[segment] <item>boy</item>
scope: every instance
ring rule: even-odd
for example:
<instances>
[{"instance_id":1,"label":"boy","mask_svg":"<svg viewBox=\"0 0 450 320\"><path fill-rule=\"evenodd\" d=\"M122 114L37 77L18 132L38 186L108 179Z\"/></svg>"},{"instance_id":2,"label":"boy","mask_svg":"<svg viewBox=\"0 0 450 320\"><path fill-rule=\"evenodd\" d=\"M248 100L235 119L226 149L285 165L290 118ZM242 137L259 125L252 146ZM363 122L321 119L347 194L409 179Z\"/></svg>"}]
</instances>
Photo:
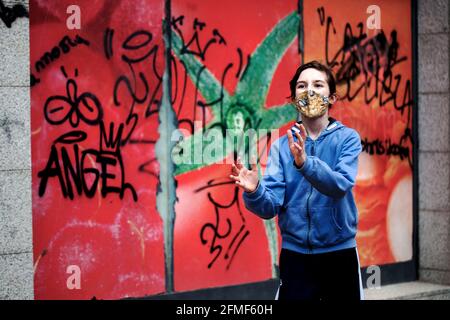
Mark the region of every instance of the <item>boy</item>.
<instances>
[{"instance_id":1,"label":"boy","mask_svg":"<svg viewBox=\"0 0 450 320\"><path fill-rule=\"evenodd\" d=\"M340 122L328 116L328 109L337 100L335 79L330 69L315 60L299 67L290 82L291 100L303 117L287 134L272 144L265 173L260 182L255 163L250 171L238 161L233 165L231 179L244 190L243 195L246 208L264 219L269 219L277 215L282 239L282 248L280 256L280 284L278 299L309 299L316 300L349 299L358 300L363 298L359 262L355 239L357 228L358 215L352 191L356 179L361 143L358 133Z\"/></svg>"}]
</instances>

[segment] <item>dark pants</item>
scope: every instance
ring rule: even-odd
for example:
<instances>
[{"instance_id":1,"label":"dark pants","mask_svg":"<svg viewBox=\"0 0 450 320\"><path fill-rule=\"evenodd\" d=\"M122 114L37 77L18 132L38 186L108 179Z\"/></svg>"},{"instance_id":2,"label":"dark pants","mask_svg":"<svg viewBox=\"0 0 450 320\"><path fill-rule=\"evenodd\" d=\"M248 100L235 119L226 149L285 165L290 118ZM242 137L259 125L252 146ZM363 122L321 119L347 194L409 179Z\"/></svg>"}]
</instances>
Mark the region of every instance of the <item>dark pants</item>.
<instances>
[{"instance_id":1,"label":"dark pants","mask_svg":"<svg viewBox=\"0 0 450 320\"><path fill-rule=\"evenodd\" d=\"M303 254L284 249L281 250L280 259L280 281L279 300L289 300L293 299L306 300L361 300L361 295L359 265L356 248L352 248L328 253L318 254Z\"/></svg>"}]
</instances>

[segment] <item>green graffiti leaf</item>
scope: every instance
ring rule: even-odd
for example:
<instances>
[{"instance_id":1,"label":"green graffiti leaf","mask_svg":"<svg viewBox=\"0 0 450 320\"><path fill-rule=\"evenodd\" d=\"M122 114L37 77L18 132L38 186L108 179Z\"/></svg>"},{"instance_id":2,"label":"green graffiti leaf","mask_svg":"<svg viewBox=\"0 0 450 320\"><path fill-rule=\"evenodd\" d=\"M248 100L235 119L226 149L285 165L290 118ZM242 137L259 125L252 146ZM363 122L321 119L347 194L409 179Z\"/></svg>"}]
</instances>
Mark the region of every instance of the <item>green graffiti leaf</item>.
<instances>
[{"instance_id":1,"label":"green graffiti leaf","mask_svg":"<svg viewBox=\"0 0 450 320\"><path fill-rule=\"evenodd\" d=\"M249 66L247 66L244 76L237 85L235 93L238 97L237 101L252 108L256 111L264 105L272 78L277 67L282 57L297 35L299 23L299 17L297 12L293 12L278 23L259 46L255 50L251 57Z\"/></svg>"},{"instance_id":2,"label":"green graffiti leaf","mask_svg":"<svg viewBox=\"0 0 450 320\"><path fill-rule=\"evenodd\" d=\"M182 61L185 65L188 75L205 100L205 103L210 103L221 98L221 103L217 103L211 106L213 114L218 120L220 116L220 105L225 106L230 105L231 101L230 95L227 91L210 71L206 68L202 62L197 59L193 54L183 54L181 53L183 45L182 40L176 32L172 32L172 49L177 58Z\"/></svg>"},{"instance_id":3,"label":"green graffiti leaf","mask_svg":"<svg viewBox=\"0 0 450 320\"><path fill-rule=\"evenodd\" d=\"M265 102L273 75L282 57L297 35L300 21L297 12L292 12L277 24L255 50L251 57L250 62L237 85L235 94L231 96L209 70L193 54L182 54L183 41L174 29L172 33L172 49L177 58L183 62L189 76L208 104L221 98L220 103L212 105L213 119L205 128L194 133L180 142L173 151L174 155L181 149L186 150L190 156L191 163L184 163L176 164L175 175L198 169L223 159L236 149L227 144L224 136L224 152L201 163L194 163L195 155L205 149L204 138L204 132L216 125L226 129L233 129L230 123L233 118L239 111L248 116L248 120L255 129L276 129L288 122L296 119L297 111L289 104L265 109Z\"/></svg>"},{"instance_id":4,"label":"green graffiti leaf","mask_svg":"<svg viewBox=\"0 0 450 320\"><path fill-rule=\"evenodd\" d=\"M296 120L297 116L297 112L294 106L291 103L280 106L276 106L264 111L263 116L258 129L265 129L269 130L271 129L278 128L291 121Z\"/></svg>"}]
</instances>

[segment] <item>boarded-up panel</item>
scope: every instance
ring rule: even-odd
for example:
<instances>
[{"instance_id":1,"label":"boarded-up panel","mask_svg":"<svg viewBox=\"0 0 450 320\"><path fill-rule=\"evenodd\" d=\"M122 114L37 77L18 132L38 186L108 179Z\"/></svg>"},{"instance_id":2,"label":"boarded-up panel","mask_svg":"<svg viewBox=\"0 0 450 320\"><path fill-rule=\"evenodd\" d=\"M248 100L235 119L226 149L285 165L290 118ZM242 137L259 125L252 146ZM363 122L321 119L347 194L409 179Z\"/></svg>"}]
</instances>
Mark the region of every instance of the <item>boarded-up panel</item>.
<instances>
[{"instance_id":1,"label":"boarded-up panel","mask_svg":"<svg viewBox=\"0 0 450 320\"><path fill-rule=\"evenodd\" d=\"M35 269L35 298L40 299L99 299L149 295L165 291L165 281L162 222L156 208L156 194L160 167L155 155L155 144L158 138L158 110L162 94L162 77L164 70L162 31L163 3L156 1L52 1L31 0L30 5L31 72L32 76L31 102L33 219L33 238ZM69 29L78 22L75 16L80 13L80 29ZM77 274L80 280L78 287Z\"/></svg>"}]
</instances>

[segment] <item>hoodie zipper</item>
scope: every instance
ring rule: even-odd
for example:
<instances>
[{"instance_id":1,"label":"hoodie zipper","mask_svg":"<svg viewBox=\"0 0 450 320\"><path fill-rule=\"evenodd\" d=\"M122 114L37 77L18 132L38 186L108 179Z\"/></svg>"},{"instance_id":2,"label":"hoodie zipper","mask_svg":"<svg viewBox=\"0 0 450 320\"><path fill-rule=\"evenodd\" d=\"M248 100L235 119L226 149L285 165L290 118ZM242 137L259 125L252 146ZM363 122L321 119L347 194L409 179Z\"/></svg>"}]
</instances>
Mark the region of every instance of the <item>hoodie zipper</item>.
<instances>
[{"instance_id":1,"label":"hoodie zipper","mask_svg":"<svg viewBox=\"0 0 450 320\"><path fill-rule=\"evenodd\" d=\"M311 184L310 192L307 199L307 217L308 221L307 240L307 244L309 253L312 253L312 247L310 241L310 237L311 221L311 217L309 207L309 200L312 194L312 190L313 188ZM313 139L312 143L311 156L315 156L315 142Z\"/></svg>"}]
</instances>

